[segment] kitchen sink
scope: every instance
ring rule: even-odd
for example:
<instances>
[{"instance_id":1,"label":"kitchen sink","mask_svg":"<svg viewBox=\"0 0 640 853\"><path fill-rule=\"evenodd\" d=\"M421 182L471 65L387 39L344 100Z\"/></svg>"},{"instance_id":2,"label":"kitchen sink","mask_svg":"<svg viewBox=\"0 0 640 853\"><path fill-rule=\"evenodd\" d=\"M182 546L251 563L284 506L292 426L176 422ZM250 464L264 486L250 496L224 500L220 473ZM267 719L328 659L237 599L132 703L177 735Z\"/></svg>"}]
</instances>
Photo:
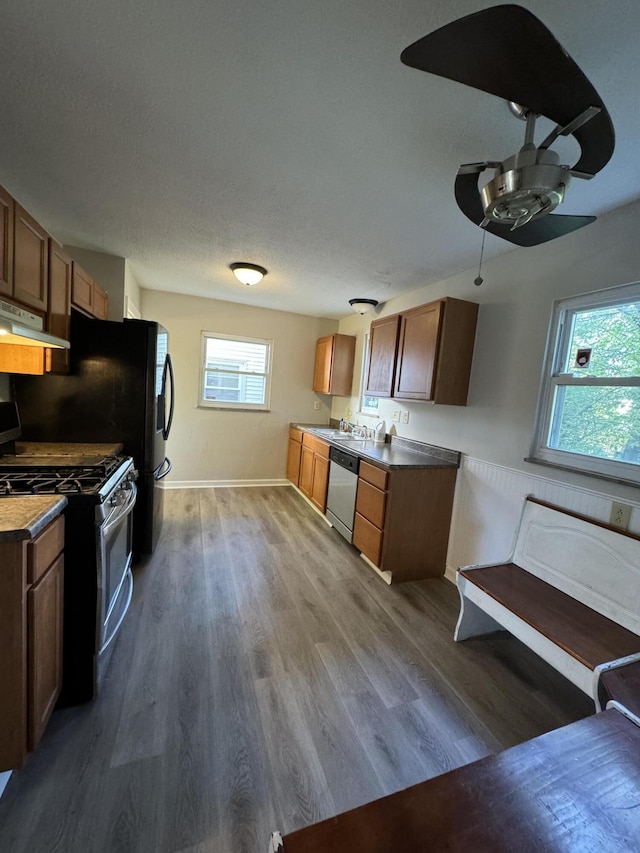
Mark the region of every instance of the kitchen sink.
<instances>
[{"instance_id":1,"label":"kitchen sink","mask_svg":"<svg viewBox=\"0 0 640 853\"><path fill-rule=\"evenodd\" d=\"M364 441L364 436L354 435L352 433L330 428L325 429L317 428L313 430L314 434L336 441Z\"/></svg>"}]
</instances>

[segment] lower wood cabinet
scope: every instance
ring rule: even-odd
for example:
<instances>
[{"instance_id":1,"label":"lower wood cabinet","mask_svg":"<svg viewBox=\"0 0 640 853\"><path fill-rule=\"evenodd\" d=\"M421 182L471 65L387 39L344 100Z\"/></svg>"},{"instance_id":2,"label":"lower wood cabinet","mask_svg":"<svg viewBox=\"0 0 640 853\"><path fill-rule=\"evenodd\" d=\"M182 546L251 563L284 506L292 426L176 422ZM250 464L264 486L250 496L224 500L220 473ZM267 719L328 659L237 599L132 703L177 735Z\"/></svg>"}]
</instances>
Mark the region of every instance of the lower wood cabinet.
<instances>
[{"instance_id":1,"label":"lower wood cabinet","mask_svg":"<svg viewBox=\"0 0 640 853\"><path fill-rule=\"evenodd\" d=\"M304 433L302 442L299 483L300 490L321 512L325 513L328 485L329 461L329 444L309 433Z\"/></svg>"},{"instance_id":2,"label":"lower wood cabinet","mask_svg":"<svg viewBox=\"0 0 640 853\"><path fill-rule=\"evenodd\" d=\"M287 479L291 481L295 486L299 486L301 460L302 440L303 432L290 426L289 435L286 474Z\"/></svg>"},{"instance_id":3,"label":"lower wood cabinet","mask_svg":"<svg viewBox=\"0 0 640 853\"><path fill-rule=\"evenodd\" d=\"M0 676L0 771L20 768L29 752L37 746L62 688L63 594L63 568L64 518L60 515L32 541L21 540L0 542L0 647L2 651Z\"/></svg>"},{"instance_id":4,"label":"lower wood cabinet","mask_svg":"<svg viewBox=\"0 0 640 853\"><path fill-rule=\"evenodd\" d=\"M353 545L382 572L390 572L393 583L444 575L457 469L452 467L442 468L396 469L387 471L362 460L360 465L354 524Z\"/></svg>"}]
</instances>

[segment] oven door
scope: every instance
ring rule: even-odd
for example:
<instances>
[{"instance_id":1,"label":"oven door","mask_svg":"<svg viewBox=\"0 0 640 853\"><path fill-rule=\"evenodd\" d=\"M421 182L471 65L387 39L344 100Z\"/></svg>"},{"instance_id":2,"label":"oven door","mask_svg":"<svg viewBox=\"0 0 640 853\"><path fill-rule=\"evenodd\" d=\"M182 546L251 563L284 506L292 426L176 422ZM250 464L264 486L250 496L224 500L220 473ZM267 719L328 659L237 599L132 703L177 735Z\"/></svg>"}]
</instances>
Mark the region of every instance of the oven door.
<instances>
[{"instance_id":1,"label":"oven door","mask_svg":"<svg viewBox=\"0 0 640 853\"><path fill-rule=\"evenodd\" d=\"M114 638L122 622L130 604L133 586L131 569L132 555L132 529L133 519L132 512L135 504L137 492L135 483L131 482L115 491L112 505L108 515L98 528L98 593L97 648L99 656L104 651Z\"/></svg>"}]
</instances>

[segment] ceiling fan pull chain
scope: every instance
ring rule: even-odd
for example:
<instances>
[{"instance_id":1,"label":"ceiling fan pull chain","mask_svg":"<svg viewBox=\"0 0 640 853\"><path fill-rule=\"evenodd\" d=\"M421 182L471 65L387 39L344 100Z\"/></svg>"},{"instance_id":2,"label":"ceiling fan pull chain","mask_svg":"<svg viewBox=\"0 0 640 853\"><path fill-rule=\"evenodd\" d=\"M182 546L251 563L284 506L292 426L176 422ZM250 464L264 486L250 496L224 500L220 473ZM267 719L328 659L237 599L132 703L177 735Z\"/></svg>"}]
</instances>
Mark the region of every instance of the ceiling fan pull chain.
<instances>
[{"instance_id":1,"label":"ceiling fan pull chain","mask_svg":"<svg viewBox=\"0 0 640 853\"><path fill-rule=\"evenodd\" d=\"M481 270L483 258L484 247L486 234L486 230L483 230L480 259L479 266L478 275L474 281L474 285L479 286L483 283L483 279L481 276Z\"/></svg>"}]
</instances>

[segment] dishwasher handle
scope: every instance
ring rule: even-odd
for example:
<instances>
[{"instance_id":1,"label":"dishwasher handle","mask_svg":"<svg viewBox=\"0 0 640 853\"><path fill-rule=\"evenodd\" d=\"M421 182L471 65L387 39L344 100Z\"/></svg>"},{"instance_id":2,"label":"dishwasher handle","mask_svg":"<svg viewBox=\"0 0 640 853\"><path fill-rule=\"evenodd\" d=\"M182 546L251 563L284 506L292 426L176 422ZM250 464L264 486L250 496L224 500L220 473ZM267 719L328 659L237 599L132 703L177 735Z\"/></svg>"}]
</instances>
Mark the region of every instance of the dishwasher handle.
<instances>
[{"instance_id":1,"label":"dishwasher handle","mask_svg":"<svg viewBox=\"0 0 640 853\"><path fill-rule=\"evenodd\" d=\"M330 452L330 461L348 470L357 475L359 471L359 457L335 447L331 447Z\"/></svg>"}]
</instances>

